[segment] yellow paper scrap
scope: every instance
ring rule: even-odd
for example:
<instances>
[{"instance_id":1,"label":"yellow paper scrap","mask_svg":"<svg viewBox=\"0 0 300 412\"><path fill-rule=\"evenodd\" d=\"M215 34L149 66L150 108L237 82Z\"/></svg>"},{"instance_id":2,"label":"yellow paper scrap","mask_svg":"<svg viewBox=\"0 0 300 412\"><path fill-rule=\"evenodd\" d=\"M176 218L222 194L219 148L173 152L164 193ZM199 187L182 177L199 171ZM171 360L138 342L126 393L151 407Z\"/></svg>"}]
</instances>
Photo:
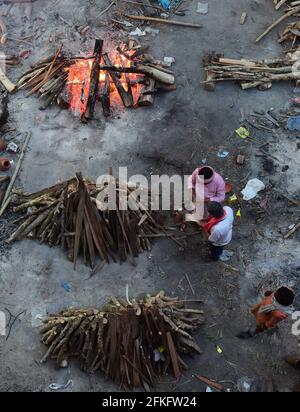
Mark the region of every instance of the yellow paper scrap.
<instances>
[{"instance_id":1,"label":"yellow paper scrap","mask_svg":"<svg viewBox=\"0 0 300 412\"><path fill-rule=\"evenodd\" d=\"M241 127L239 128L235 131L240 138L245 139L250 136L250 134L249 129L248 131L245 127Z\"/></svg>"}]
</instances>

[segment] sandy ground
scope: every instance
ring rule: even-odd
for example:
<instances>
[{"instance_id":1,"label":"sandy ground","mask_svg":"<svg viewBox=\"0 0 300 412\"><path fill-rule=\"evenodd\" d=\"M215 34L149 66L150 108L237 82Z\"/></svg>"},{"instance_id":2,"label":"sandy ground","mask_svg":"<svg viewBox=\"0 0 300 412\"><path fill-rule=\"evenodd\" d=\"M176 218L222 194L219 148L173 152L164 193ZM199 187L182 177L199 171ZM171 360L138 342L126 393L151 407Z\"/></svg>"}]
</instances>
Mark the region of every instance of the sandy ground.
<instances>
[{"instance_id":1,"label":"sandy ground","mask_svg":"<svg viewBox=\"0 0 300 412\"><path fill-rule=\"evenodd\" d=\"M0 310L7 308L14 314L27 310L15 324L8 339L0 338L0 391L48 391L50 382L65 383L69 378L74 383L66 391L115 391L119 388L97 375L89 376L82 373L74 361L67 368L57 371L50 362L42 366L38 362L45 350L39 341L37 316L73 305L79 307L102 304L113 295L124 295L127 283L131 295L164 289L170 294L190 298L194 297L184 275L189 276L197 297L203 299L207 323L196 335L204 354L187 361L190 368L178 382L171 378L159 384L155 390L204 391L206 387L191 376L197 372L222 382L233 390L239 378L247 376L256 380L256 390L265 390L271 380L275 391L289 391L300 379L299 374L284 363L283 355L299 350L297 339L291 333L291 321L284 322L273 336L265 334L248 341L240 341L234 335L253 321L248 308L259 299L265 289L286 282L298 289L299 263L299 233L285 242L282 235L298 218L296 206L272 193L267 214L257 213L257 201L241 204L242 217L236 219L231 250L235 252L231 265L239 269L236 273L220 264L209 263L207 250L201 238L190 238L182 252L169 240L156 241L151 252L140 255L137 266L110 264L98 275L88 280L89 270L82 263L74 270L61 251L28 240L13 244L9 249L2 247L0 262ZM288 133L283 128L270 133L257 129L246 142L239 139L233 132L253 109L283 108L293 93L293 84L277 84L267 92L243 91L235 84L218 85L213 93L205 92L200 82L203 78L201 63L205 53L215 50L233 58L263 58L276 56L283 51L276 41L276 30L258 45L253 42L275 16L270 1L228 0L224 2L209 0L209 13L204 16L196 13L197 1L186 1L186 16L175 18L204 24L201 30L159 25L160 33L156 36L147 35L141 39L155 57L175 56L176 92L156 97L153 108L121 111L105 122L98 119L85 126L69 112L53 107L41 113L36 97L25 98L23 91L10 97L9 107L10 117L8 126L16 129L5 136L21 143L23 132L31 131L32 136L17 184L27 191L37 190L74 175L76 171L96 178L110 167L127 166L130 173L188 174L204 159L232 183L237 194L248 177L256 177L299 200L299 178L294 177L299 169L299 153L296 149L297 133ZM60 42L73 51L92 50L94 37L127 37L125 32L111 32L104 15L100 21L93 18L109 4L102 0L91 2L81 0L39 1L34 4L32 21L24 19L22 6L15 6L6 21L13 37L22 38L36 32L35 38L26 43L9 40L4 50L17 53L24 49L32 51L28 60L24 60L21 68L11 70L8 75L14 80L33 62L53 51ZM261 158L256 156L259 146L271 140L268 151L281 159L272 173L265 172ZM77 33L73 25L90 23L92 30L85 39ZM234 164L237 153L246 154L246 165L240 168ZM238 24L242 11L249 13L245 25ZM7 226L8 214L1 222L2 238ZM217 157L218 150L229 150L227 158ZM63 281L71 284L69 293L62 288ZM290 165L288 172L282 172L282 163ZM222 355L217 352L217 346L222 348Z\"/></svg>"}]
</instances>

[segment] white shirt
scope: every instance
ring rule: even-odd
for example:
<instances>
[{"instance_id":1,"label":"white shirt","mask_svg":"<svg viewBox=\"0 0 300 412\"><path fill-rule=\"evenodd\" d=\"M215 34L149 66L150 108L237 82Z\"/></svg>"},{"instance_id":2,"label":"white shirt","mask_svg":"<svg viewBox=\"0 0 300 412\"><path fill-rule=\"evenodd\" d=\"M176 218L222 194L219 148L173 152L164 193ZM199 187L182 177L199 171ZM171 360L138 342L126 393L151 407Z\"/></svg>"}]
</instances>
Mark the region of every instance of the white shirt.
<instances>
[{"instance_id":1,"label":"white shirt","mask_svg":"<svg viewBox=\"0 0 300 412\"><path fill-rule=\"evenodd\" d=\"M226 215L225 219L215 225L211 230L211 234L208 239L213 245L218 246L224 246L228 244L231 240L232 238L232 229L234 218L233 210L229 207L225 205L224 210L226 211Z\"/></svg>"}]
</instances>

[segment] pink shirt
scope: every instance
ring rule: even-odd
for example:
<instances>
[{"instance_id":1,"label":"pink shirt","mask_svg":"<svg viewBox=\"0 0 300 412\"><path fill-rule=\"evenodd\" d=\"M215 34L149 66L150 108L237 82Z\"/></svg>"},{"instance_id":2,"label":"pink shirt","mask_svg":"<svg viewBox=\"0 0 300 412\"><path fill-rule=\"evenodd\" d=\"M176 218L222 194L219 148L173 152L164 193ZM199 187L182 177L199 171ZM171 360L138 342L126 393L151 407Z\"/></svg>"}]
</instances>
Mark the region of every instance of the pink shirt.
<instances>
[{"instance_id":1,"label":"pink shirt","mask_svg":"<svg viewBox=\"0 0 300 412\"><path fill-rule=\"evenodd\" d=\"M223 202L225 198L225 183L221 175L220 175L214 171L214 173L212 181L204 186L204 197L210 199L210 201ZM196 190L196 194L201 192L201 184L197 178L199 171L198 167L188 179L188 188ZM199 198L199 196L196 197Z\"/></svg>"}]
</instances>

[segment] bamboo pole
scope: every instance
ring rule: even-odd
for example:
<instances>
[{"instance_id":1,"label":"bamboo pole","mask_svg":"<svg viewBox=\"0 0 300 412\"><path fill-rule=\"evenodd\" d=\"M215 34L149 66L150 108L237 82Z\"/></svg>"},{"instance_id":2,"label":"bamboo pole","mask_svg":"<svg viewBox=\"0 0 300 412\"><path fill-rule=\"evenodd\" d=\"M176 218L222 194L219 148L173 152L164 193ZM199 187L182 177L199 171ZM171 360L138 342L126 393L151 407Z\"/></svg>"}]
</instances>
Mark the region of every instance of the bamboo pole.
<instances>
[{"instance_id":1,"label":"bamboo pole","mask_svg":"<svg viewBox=\"0 0 300 412\"><path fill-rule=\"evenodd\" d=\"M140 15L142 16L129 15L125 15L126 17L131 19L134 20L151 21L161 23L172 25L176 25L181 26L196 28L201 28L204 26L194 23L190 23L182 22L171 20L160 18L151 17Z\"/></svg>"},{"instance_id":2,"label":"bamboo pole","mask_svg":"<svg viewBox=\"0 0 300 412\"><path fill-rule=\"evenodd\" d=\"M13 186L17 177L19 171L21 167L23 159L24 159L26 149L28 144L31 137L31 133L27 131L27 136L24 143L19 160L18 161L15 170L5 194L1 207L0 212L0 218L8 205L10 203L6 201L8 200L8 199Z\"/></svg>"}]
</instances>

